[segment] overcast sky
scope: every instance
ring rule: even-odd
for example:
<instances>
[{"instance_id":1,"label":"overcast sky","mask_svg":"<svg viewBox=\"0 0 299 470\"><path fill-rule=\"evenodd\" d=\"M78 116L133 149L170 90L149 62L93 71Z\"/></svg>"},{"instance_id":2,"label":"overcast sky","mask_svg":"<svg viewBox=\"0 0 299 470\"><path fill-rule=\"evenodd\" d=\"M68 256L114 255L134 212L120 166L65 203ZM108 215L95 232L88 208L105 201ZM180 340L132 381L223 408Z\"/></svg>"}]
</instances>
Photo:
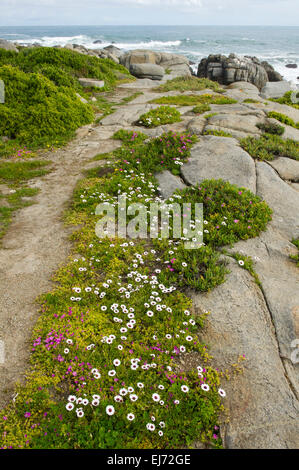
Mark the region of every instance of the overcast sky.
<instances>
[{"instance_id":1,"label":"overcast sky","mask_svg":"<svg viewBox=\"0 0 299 470\"><path fill-rule=\"evenodd\" d=\"M299 0L0 0L0 26L35 25L181 25L210 25L299 25Z\"/></svg>"}]
</instances>

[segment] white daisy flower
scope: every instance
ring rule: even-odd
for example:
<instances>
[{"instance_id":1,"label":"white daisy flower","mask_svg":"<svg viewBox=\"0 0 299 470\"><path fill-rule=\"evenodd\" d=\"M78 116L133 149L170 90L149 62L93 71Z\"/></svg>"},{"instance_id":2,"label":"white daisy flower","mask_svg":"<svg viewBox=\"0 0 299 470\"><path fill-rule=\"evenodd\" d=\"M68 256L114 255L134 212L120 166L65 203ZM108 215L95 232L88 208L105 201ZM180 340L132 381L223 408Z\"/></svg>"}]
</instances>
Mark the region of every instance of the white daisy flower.
<instances>
[{"instance_id":1,"label":"white daisy flower","mask_svg":"<svg viewBox=\"0 0 299 470\"><path fill-rule=\"evenodd\" d=\"M156 393L155 392L152 396L153 401L158 402L160 401L160 395Z\"/></svg>"},{"instance_id":2,"label":"white daisy flower","mask_svg":"<svg viewBox=\"0 0 299 470\"><path fill-rule=\"evenodd\" d=\"M115 413L115 409L112 405L108 405L106 408L106 411L107 415L111 416Z\"/></svg>"},{"instance_id":3,"label":"white daisy flower","mask_svg":"<svg viewBox=\"0 0 299 470\"><path fill-rule=\"evenodd\" d=\"M202 390L207 391L209 391L210 388L208 384L202 384L201 386Z\"/></svg>"}]
</instances>

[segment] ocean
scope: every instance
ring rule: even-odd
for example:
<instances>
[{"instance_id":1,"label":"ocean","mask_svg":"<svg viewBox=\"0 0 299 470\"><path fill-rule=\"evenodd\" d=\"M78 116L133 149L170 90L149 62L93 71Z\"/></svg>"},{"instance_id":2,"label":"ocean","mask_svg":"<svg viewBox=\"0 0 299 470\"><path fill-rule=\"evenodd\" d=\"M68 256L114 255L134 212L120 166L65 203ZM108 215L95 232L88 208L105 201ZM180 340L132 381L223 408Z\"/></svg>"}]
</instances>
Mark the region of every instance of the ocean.
<instances>
[{"instance_id":1,"label":"ocean","mask_svg":"<svg viewBox=\"0 0 299 470\"><path fill-rule=\"evenodd\" d=\"M267 61L288 80L299 85L299 27L275 26L28 26L8 27L0 26L0 38L9 40L24 44L39 43L44 46L64 45L70 43L81 44L89 48L101 48L113 43L116 46L124 50L137 49L149 49L166 52L183 54L196 64L192 65L195 71L200 59L211 54L224 54L235 53L239 55L251 55ZM286 68L289 63L297 64L298 68ZM93 44L97 40L101 40L102 44Z\"/></svg>"}]
</instances>

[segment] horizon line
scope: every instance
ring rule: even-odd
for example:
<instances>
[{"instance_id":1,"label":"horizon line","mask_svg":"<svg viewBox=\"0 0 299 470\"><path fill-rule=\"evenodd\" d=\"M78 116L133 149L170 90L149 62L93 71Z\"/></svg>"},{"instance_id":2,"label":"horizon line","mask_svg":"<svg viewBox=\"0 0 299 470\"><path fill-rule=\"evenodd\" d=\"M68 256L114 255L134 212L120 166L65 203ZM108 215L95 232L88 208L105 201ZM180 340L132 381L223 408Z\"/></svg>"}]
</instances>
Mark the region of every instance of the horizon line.
<instances>
[{"instance_id":1,"label":"horizon line","mask_svg":"<svg viewBox=\"0 0 299 470\"><path fill-rule=\"evenodd\" d=\"M299 29L299 25L275 24L222 24L217 24L45 24L39 25L35 24L11 25L0 25L0 27L9 27L7 28L14 27L101 27L105 26L109 27L113 26L117 27L132 26L148 26L155 27L159 26L163 27L168 26L190 26L194 27L203 26L219 26L230 27L234 26L241 27L239 26L254 27L298 27Z\"/></svg>"}]
</instances>

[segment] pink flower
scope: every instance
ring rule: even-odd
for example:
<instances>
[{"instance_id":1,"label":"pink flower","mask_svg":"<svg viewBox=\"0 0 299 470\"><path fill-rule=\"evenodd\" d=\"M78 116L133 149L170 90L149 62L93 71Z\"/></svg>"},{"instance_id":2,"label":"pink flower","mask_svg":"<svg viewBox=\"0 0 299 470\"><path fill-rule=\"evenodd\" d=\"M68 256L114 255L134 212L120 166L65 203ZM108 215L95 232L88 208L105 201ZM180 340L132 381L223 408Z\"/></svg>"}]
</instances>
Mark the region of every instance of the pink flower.
<instances>
[{"instance_id":1,"label":"pink flower","mask_svg":"<svg viewBox=\"0 0 299 470\"><path fill-rule=\"evenodd\" d=\"M23 415L27 418L29 418L31 415L31 413L29 412L27 412Z\"/></svg>"}]
</instances>

